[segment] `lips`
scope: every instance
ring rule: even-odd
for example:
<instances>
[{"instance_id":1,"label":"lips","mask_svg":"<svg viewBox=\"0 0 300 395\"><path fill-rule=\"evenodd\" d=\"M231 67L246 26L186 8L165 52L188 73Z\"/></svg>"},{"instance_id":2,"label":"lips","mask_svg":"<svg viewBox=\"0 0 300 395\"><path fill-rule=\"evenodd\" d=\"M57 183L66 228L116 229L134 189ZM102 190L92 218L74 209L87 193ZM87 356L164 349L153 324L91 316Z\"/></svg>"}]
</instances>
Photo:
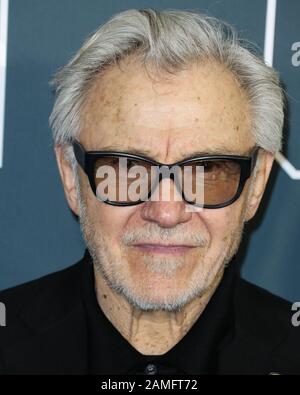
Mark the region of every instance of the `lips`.
<instances>
[{"instance_id":1,"label":"lips","mask_svg":"<svg viewBox=\"0 0 300 395\"><path fill-rule=\"evenodd\" d=\"M179 244L173 244L151 243L137 243L139 244L134 244L133 247L136 248L142 252L147 253L158 254L162 254L181 255L190 251L195 248L197 247L193 245Z\"/></svg>"}]
</instances>

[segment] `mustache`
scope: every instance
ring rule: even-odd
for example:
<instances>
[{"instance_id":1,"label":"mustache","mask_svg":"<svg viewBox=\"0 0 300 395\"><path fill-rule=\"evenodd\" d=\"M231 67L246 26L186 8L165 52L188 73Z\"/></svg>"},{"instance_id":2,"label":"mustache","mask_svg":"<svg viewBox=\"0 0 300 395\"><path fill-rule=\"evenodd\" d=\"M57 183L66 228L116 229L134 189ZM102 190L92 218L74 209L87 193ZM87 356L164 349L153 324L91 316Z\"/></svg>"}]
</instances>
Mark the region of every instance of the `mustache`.
<instances>
[{"instance_id":1,"label":"mustache","mask_svg":"<svg viewBox=\"0 0 300 395\"><path fill-rule=\"evenodd\" d=\"M183 226L179 225L173 228L163 228L155 224L151 223L143 226L142 228L129 231L122 237L122 241L125 245L129 246L134 244L143 243L149 243L158 244L163 242L167 244L184 245L184 244L197 247L204 247L208 244L208 240L203 236L201 232L194 232L192 233Z\"/></svg>"}]
</instances>

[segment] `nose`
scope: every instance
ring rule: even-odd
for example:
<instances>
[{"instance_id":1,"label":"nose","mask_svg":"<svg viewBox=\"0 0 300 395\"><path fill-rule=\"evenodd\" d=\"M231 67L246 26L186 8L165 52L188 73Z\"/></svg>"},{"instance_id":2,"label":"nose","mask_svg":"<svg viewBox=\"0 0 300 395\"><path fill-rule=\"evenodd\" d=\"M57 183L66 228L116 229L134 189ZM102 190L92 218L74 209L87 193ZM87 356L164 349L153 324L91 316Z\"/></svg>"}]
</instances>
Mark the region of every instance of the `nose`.
<instances>
[{"instance_id":1,"label":"nose","mask_svg":"<svg viewBox=\"0 0 300 395\"><path fill-rule=\"evenodd\" d=\"M169 228L174 227L179 224L187 222L192 219L192 212L186 210L186 204L177 190L175 186L173 181L169 179L162 180L157 188L159 188L159 199L157 194L152 194L152 198L156 195L156 200L150 200L146 202L142 205L141 216L146 221L154 222L162 227ZM167 196L163 193L161 193L162 190L167 191L163 187L167 185L167 190L169 187L170 193L170 199L167 200L161 196Z\"/></svg>"}]
</instances>

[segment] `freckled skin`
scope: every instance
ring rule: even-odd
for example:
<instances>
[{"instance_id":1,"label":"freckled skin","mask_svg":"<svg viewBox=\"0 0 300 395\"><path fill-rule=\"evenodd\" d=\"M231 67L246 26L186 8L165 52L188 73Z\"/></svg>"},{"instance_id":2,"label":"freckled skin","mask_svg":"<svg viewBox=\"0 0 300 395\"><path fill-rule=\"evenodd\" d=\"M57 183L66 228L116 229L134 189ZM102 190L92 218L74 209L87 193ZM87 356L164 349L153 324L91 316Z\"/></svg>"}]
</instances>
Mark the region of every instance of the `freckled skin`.
<instances>
[{"instance_id":1,"label":"freckled skin","mask_svg":"<svg viewBox=\"0 0 300 395\"><path fill-rule=\"evenodd\" d=\"M255 142L249 132L250 126L250 117L247 100L230 73L222 68L214 73L210 70L193 70L194 80L192 84L187 79L187 72L182 72L180 76L181 90L176 88L176 83L163 84L141 81L145 76L143 72L137 73L135 68L132 73L126 73L120 74L118 67L107 71L105 76L95 84L85 105L84 118L82 137L86 143L95 146L113 145L119 143L120 139L134 145L136 149L146 147L154 153L156 158L170 162L175 161L178 156L187 156L182 147L195 145L200 147L217 142L227 143L229 138L230 148L239 150L241 145L246 152ZM172 149L168 158L166 158L166 149L167 141L172 137ZM203 78L206 86L197 93L197 80L203 85ZM157 138L162 139L166 144L160 144L161 148L158 153ZM236 92L231 92L227 87L236 84ZM214 90L214 97L206 95L209 90ZM115 81L115 77L119 78L117 86L109 81ZM135 93L140 96L137 102ZM92 93L101 91L100 95ZM102 107L106 111L99 111ZM146 142L144 136L148 137ZM196 113L196 117L191 116Z\"/></svg>"},{"instance_id":2,"label":"freckled skin","mask_svg":"<svg viewBox=\"0 0 300 395\"><path fill-rule=\"evenodd\" d=\"M111 255L111 264L107 268L119 278L123 285L140 297L156 302L179 296L199 283L205 292L190 302L180 312L154 311L143 311L132 306L125 298L111 290L98 271L95 272L98 301L104 313L117 329L136 349L145 354L163 354L175 345L188 331L204 309L222 278L225 260L231 258L239 244L244 221L252 218L258 207L275 157L262 154L260 170L251 195L249 193L249 179L239 200L226 208L212 210L206 209L195 213L186 212L184 202L146 202L140 205L122 208L107 205L96 200L91 190L86 176L79 170L84 199L87 205L87 214L95 234L102 238L101 244ZM139 66L132 57L122 62L122 68L114 67L107 70L92 86L82 112L82 131L79 139L87 150L106 149L111 146L119 150L133 147L137 150L147 150L152 158L160 162L173 163L190 156L195 152L220 147L241 155L249 152L255 143L251 130L251 116L248 101L233 75L222 66L215 64L196 64L174 76L155 81L149 79L143 68ZM126 232L146 226L153 223L162 228L179 228L181 233L201 233L207 242L206 247L197 249L186 255L184 263L171 278L151 271L142 263L140 253L123 246L121 240ZM69 203L74 212L78 213L77 201L67 179L62 176Z\"/></svg>"}]
</instances>

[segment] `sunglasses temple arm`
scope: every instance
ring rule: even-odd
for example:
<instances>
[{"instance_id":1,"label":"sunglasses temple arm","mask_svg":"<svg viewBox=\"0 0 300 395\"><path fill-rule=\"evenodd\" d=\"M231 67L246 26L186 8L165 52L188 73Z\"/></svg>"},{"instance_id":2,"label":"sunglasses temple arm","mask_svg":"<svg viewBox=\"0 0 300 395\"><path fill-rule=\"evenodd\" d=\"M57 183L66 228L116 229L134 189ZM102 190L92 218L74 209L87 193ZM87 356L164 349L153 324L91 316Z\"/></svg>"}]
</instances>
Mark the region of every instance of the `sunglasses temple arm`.
<instances>
[{"instance_id":1,"label":"sunglasses temple arm","mask_svg":"<svg viewBox=\"0 0 300 395\"><path fill-rule=\"evenodd\" d=\"M79 143L75 142L74 141L73 146L74 154L76 158L76 159L82 168L83 169L85 169L85 160L86 158L85 151L81 145Z\"/></svg>"},{"instance_id":2,"label":"sunglasses temple arm","mask_svg":"<svg viewBox=\"0 0 300 395\"><path fill-rule=\"evenodd\" d=\"M257 162L258 153L259 151L259 146L255 151L255 152L252 159L251 168L251 174L253 170L254 169Z\"/></svg>"}]
</instances>

